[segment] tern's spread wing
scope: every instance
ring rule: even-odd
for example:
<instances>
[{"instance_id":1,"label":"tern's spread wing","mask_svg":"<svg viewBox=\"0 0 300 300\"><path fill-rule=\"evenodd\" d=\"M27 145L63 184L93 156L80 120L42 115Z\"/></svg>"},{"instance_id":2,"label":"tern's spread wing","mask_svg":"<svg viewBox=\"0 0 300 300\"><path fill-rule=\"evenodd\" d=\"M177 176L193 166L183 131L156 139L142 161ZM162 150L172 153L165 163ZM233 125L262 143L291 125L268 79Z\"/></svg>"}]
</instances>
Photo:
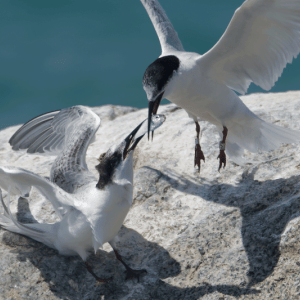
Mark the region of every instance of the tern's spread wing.
<instances>
[{"instance_id":1,"label":"tern's spread wing","mask_svg":"<svg viewBox=\"0 0 300 300\"><path fill-rule=\"evenodd\" d=\"M26 123L10 138L9 142L13 150L17 150L26 149L28 153L45 153L50 155L54 155L58 154L61 150L63 146L64 142L64 136L58 131L53 127L53 119L54 121L61 111L54 111L39 116L31 120Z\"/></svg>"},{"instance_id":2,"label":"tern's spread wing","mask_svg":"<svg viewBox=\"0 0 300 300\"><path fill-rule=\"evenodd\" d=\"M291 63L300 51L300 0L246 0L241 7L237 9L228 27L218 43L199 60L199 64L204 72L209 76L242 94L246 92L251 82L267 90L271 88L280 76L287 63Z\"/></svg>"},{"instance_id":3,"label":"tern's spread wing","mask_svg":"<svg viewBox=\"0 0 300 300\"><path fill-rule=\"evenodd\" d=\"M42 153L55 156L60 154L64 149L67 139L72 136L72 137L80 134L80 128L82 124L88 121L88 123L92 131L96 132L100 124L100 118L88 108L83 106L74 106L69 108L47 113L34 118L23 125L11 138L9 142L13 149L16 150L27 149L28 153Z\"/></svg>"},{"instance_id":4,"label":"tern's spread wing","mask_svg":"<svg viewBox=\"0 0 300 300\"><path fill-rule=\"evenodd\" d=\"M45 197L45 198L51 202L57 213L61 218L69 208L73 207L74 202L72 196L48 180L41 176L20 168L10 167L0 167L0 187L9 192L17 195L24 196L30 192L32 186L39 190Z\"/></svg>"},{"instance_id":5,"label":"tern's spread wing","mask_svg":"<svg viewBox=\"0 0 300 300\"><path fill-rule=\"evenodd\" d=\"M83 106L74 106L69 108L54 112L42 115L33 119L22 126L12 137L9 141L14 150L25 149L30 153L41 153L58 156L53 165L51 171L51 180L68 192L73 193L76 188L96 179L88 170L85 158L87 149L100 125L100 119L90 108Z\"/></svg>"},{"instance_id":6,"label":"tern's spread wing","mask_svg":"<svg viewBox=\"0 0 300 300\"><path fill-rule=\"evenodd\" d=\"M157 0L141 0L141 1L149 16L157 34L160 42L163 54L168 51L176 50L180 51L184 51L183 47L179 39L177 34L163 9Z\"/></svg>"}]
</instances>

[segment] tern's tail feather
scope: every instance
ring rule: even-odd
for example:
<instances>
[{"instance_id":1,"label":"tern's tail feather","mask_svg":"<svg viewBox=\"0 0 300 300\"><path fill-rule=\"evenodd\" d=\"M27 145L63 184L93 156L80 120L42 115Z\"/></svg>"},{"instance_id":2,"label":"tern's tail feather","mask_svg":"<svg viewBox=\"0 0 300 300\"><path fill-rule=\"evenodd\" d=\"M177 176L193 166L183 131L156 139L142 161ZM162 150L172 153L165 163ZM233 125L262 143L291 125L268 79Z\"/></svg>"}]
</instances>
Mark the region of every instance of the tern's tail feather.
<instances>
[{"instance_id":1,"label":"tern's tail feather","mask_svg":"<svg viewBox=\"0 0 300 300\"><path fill-rule=\"evenodd\" d=\"M300 141L300 131L293 130L268 123L258 118L256 119L252 119L242 124L235 124L228 129L228 134L226 148L226 152L235 163L242 164L243 160L241 157L245 149L251 152L256 153L260 151L269 151L278 148L281 144L286 143L295 143Z\"/></svg>"},{"instance_id":2,"label":"tern's tail feather","mask_svg":"<svg viewBox=\"0 0 300 300\"><path fill-rule=\"evenodd\" d=\"M10 199L10 194L8 194L8 205L6 205L3 199L1 188L0 191L0 200L2 205L4 209L4 214L0 214L0 225L7 230L20 234L27 236L35 240L43 243L50 247L55 248L53 242L53 238L51 233L53 225L51 224L42 224L38 223L34 224L22 224L15 219L11 213L9 205Z\"/></svg>"}]
</instances>

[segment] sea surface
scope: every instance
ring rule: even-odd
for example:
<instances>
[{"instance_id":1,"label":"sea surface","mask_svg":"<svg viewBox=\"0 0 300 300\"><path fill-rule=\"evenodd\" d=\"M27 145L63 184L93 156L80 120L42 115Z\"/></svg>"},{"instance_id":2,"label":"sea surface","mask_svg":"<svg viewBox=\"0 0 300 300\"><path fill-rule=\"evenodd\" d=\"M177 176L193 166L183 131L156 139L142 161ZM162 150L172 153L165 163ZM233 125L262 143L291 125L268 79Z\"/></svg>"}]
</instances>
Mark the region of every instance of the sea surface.
<instances>
[{"instance_id":1,"label":"sea surface","mask_svg":"<svg viewBox=\"0 0 300 300\"><path fill-rule=\"evenodd\" d=\"M142 79L145 68L160 55L160 45L152 24L139 0L45 0L11 0L9 1L0 1L0 129L13 125L23 123L40 114L79 104L93 106L109 104L132 106L141 108L147 106L147 99L142 87ZM242 4L243 0L161 0L160 2L166 11L186 50L201 53L208 51L218 40L224 32L235 10ZM287 67L271 92L276 92L300 89L300 59L296 59L293 63ZM262 92L261 88L251 85L249 92Z\"/></svg>"}]
</instances>

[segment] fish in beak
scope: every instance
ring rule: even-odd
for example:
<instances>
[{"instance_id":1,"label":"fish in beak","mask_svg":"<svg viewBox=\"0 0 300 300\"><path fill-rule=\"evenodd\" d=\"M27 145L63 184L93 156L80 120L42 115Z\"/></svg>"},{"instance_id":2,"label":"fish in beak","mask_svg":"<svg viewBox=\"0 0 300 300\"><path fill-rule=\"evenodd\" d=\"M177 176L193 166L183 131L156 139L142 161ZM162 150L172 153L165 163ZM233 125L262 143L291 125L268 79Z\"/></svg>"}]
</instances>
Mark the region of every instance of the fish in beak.
<instances>
[{"instance_id":1,"label":"fish in beak","mask_svg":"<svg viewBox=\"0 0 300 300\"><path fill-rule=\"evenodd\" d=\"M149 139L149 135L151 130L150 129L151 125L152 115L156 115L157 111L163 97L164 92L163 92L159 94L154 101L149 101L148 104L148 141ZM152 131L152 139L153 137L153 129Z\"/></svg>"},{"instance_id":2,"label":"fish in beak","mask_svg":"<svg viewBox=\"0 0 300 300\"><path fill-rule=\"evenodd\" d=\"M148 129L147 126L147 119L142 122L126 137L124 141L125 143L125 147L123 151L123 160L127 157L130 152L134 150L139 142L143 137L146 133L148 130L148 135L151 130L152 132L162 125L166 118L164 115L158 115L154 114L156 115L152 118L151 116L150 123L148 118Z\"/></svg>"}]
</instances>

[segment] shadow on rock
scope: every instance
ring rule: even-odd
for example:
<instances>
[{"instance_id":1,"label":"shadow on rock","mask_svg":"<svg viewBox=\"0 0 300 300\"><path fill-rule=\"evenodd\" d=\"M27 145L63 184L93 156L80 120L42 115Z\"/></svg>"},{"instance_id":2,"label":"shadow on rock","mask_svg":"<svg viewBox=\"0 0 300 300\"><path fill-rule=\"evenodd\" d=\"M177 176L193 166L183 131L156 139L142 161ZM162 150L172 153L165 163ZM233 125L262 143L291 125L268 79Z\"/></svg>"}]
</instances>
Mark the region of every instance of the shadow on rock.
<instances>
[{"instance_id":1,"label":"shadow on rock","mask_svg":"<svg viewBox=\"0 0 300 300\"><path fill-rule=\"evenodd\" d=\"M54 250L27 237L9 232L4 233L2 242L11 248L10 252L18 254L17 258L20 262L20 267L12 276L16 282L23 282L25 271L22 271L22 262L29 262L32 270L28 270L28 265L24 265L24 269L27 268L27 273L34 272L35 268L39 269L41 276L31 285L31 294L38 296L35 298L31 296L32 299L42 299L45 289L40 288L43 280L51 291L59 299L69 299L73 300L82 299L121 299L130 294L131 299L197 299L202 296L217 291L229 295L235 296L259 293L255 290L236 286L202 284L196 287L176 287L164 282L163 279L178 276L181 272L181 265L169 255L168 251L157 244L145 240L139 233L123 226L119 233L120 240L117 246L123 258L132 268L138 269L145 268L149 272L141 278L139 283L135 280L125 281L124 267L117 261L113 252L100 251L95 255L91 255L87 260L99 277L107 278L113 276L113 280L107 284L95 287L95 280L87 271L83 262L79 257L68 257L60 255ZM19 208L23 208L18 217L21 222L24 218L30 222L36 221L25 209L29 209L27 199L19 199Z\"/></svg>"},{"instance_id":2,"label":"shadow on rock","mask_svg":"<svg viewBox=\"0 0 300 300\"><path fill-rule=\"evenodd\" d=\"M113 280L107 284L95 287L95 280L87 270L81 258L76 256L70 257L59 255L57 251L31 239L11 232L5 232L2 239L2 243L13 249L10 252L18 254L17 259L21 262L29 261L34 266L40 270L41 277L31 289L36 289L38 295L40 281L45 281L48 285L50 290L60 299L98 299L101 295L105 297L100 299L119 299L129 294L132 288L138 286L143 289L142 285L149 281L153 282L170 277L177 276L181 271L180 264L170 256L168 252L156 243L149 242L136 232L123 226L119 234L120 240L117 244L117 247L124 260L131 267L135 269L147 269L147 274L141 277L140 284L137 284L137 279L125 281L125 269L121 263L116 259L114 252L99 251L96 255L91 254L88 260L94 271L101 278L106 278L113 277ZM23 281L22 268L16 272L16 281ZM26 205L26 200L23 204L23 213ZM28 213L25 218L28 219ZM18 274L21 276L18 280Z\"/></svg>"},{"instance_id":3,"label":"shadow on rock","mask_svg":"<svg viewBox=\"0 0 300 300\"><path fill-rule=\"evenodd\" d=\"M24 223L38 223L38 222L34 217L31 212L29 206L29 202L27 198L19 197L18 202L17 208L17 212L16 217L19 222Z\"/></svg>"},{"instance_id":4,"label":"shadow on rock","mask_svg":"<svg viewBox=\"0 0 300 300\"><path fill-rule=\"evenodd\" d=\"M141 278L140 283L133 281L129 281L125 282L124 268L115 258L113 252L107 252L101 251L96 255L92 255L88 261L93 266L94 270L99 276L107 277L114 276L112 282L104 285L95 287L95 281L91 275L87 272L82 260L78 257L67 257L60 255L56 251L30 239L10 232L5 233L2 242L13 248L11 252L18 253L18 259L21 263L27 260L33 265L40 270L43 279L58 299L69 299L73 300L86 299L92 300L101 299L121 299L126 296L131 295L131 299L141 299L145 300L158 299L188 299L195 300L202 296L218 291L224 294L237 297L241 295L254 294L260 293L254 289L242 288L232 285L219 285L213 286L209 284L205 284L195 287L176 287L166 283L162 279L178 275L181 271L179 263L170 256L167 251L155 243L147 242L143 237L133 230L123 227L121 230L121 240L118 245L124 258L134 268L147 268L148 274ZM30 288L37 291L33 294L38 294L40 279ZM136 251L131 252L133 246ZM17 273L23 272L21 268ZM125 240L129 237L129 243ZM39 297L31 299L41 299Z\"/></svg>"},{"instance_id":5,"label":"shadow on rock","mask_svg":"<svg viewBox=\"0 0 300 300\"><path fill-rule=\"evenodd\" d=\"M148 167L144 167L144 172L149 172L161 182L160 186L156 192L162 196L170 186L174 189L203 198L207 201L211 201L223 205L239 208L242 216L242 229L241 231L243 243L249 262L249 269L247 275L249 279L249 286L262 281L272 273L280 257L279 245L281 236L288 222L300 215L300 196L299 192L300 188L300 176L293 176L287 179L266 180L262 182L253 179L257 168L250 168L244 172L239 182L234 185L222 184L215 182L206 181L200 178L194 178L184 174L177 174L172 170L168 170L164 173ZM156 187L160 185L156 183Z\"/></svg>"},{"instance_id":6,"label":"shadow on rock","mask_svg":"<svg viewBox=\"0 0 300 300\"><path fill-rule=\"evenodd\" d=\"M175 299L196 300L203 296L211 294L215 292L223 293L223 295L227 295L235 297L239 297L245 295L255 294L259 295L259 291L254 289L246 288L240 288L236 286L232 285L211 285L207 283L196 287L191 287L181 288L172 286L162 281L158 281L157 283L150 288L146 289L151 293L146 294L144 298L131 298L134 299L141 299L145 300L156 299L165 299L171 300Z\"/></svg>"}]
</instances>

